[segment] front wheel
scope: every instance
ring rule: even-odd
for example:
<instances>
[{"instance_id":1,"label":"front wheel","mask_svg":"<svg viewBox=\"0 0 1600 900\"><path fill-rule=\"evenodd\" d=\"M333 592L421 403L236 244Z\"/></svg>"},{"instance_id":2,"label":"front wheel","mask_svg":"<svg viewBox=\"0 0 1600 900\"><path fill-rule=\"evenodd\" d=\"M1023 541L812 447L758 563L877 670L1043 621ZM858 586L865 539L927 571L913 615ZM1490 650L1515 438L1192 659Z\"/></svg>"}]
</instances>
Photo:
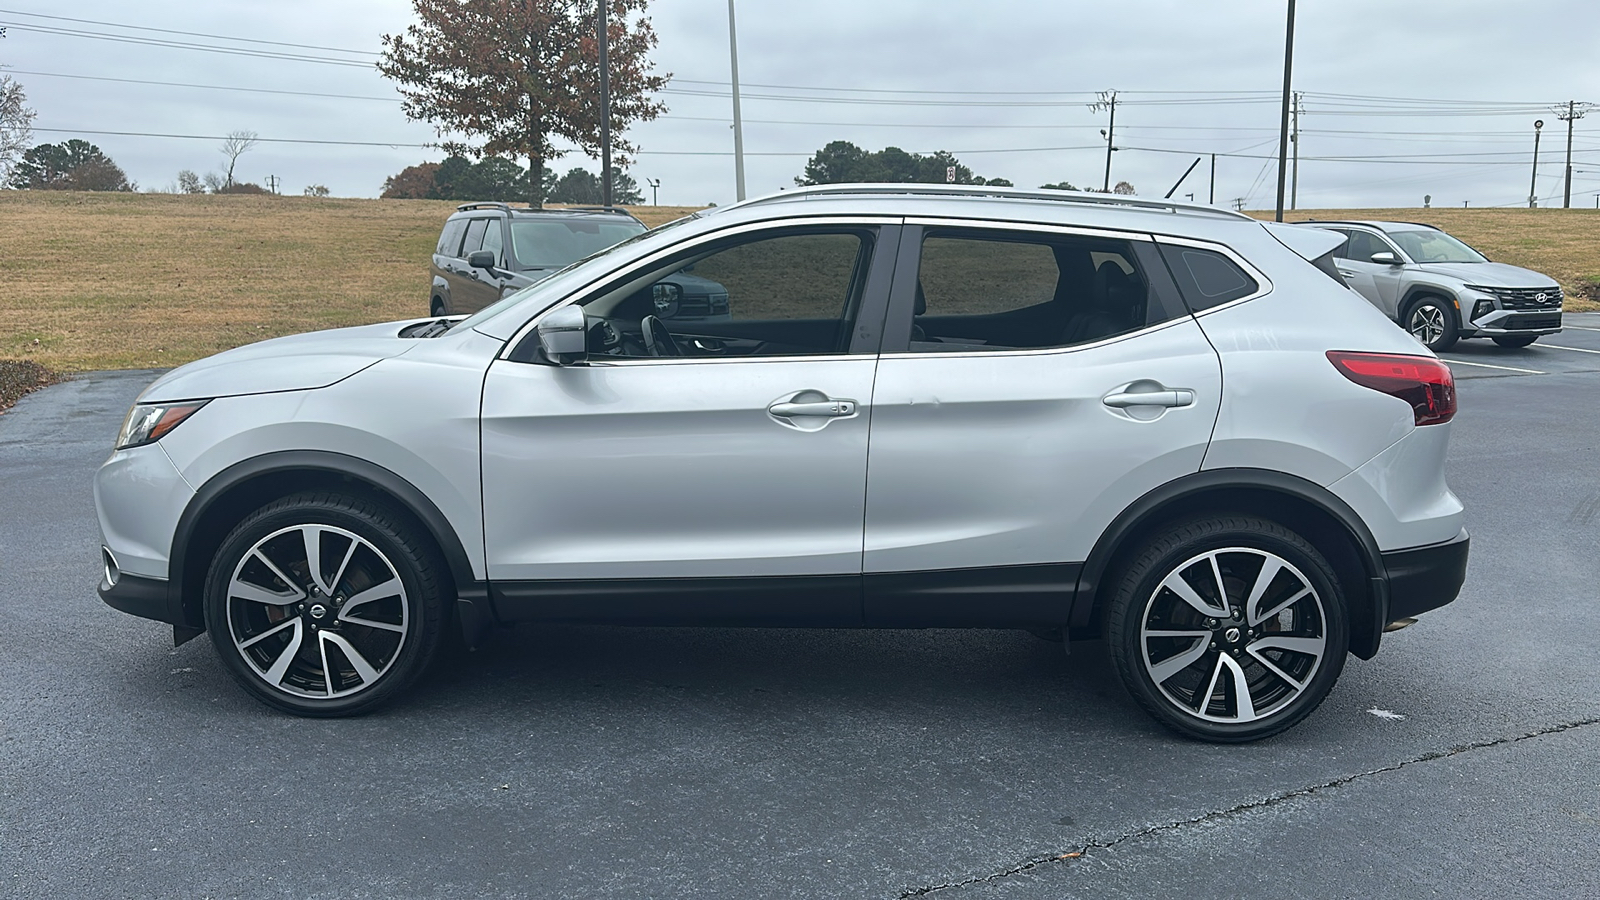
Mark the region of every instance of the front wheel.
<instances>
[{"instance_id":1,"label":"front wheel","mask_svg":"<svg viewBox=\"0 0 1600 900\"><path fill-rule=\"evenodd\" d=\"M1111 660L1127 691L1151 715L1173 730L1208 741L1232 743L1249 741L1275 734L1301 721L1323 701L1340 674L1348 644L1347 607L1335 574L1318 551L1300 536L1274 522L1242 515L1191 520L1158 535L1123 571L1106 620Z\"/></svg>"},{"instance_id":2,"label":"front wheel","mask_svg":"<svg viewBox=\"0 0 1600 900\"><path fill-rule=\"evenodd\" d=\"M1526 347L1534 343L1537 339L1538 335L1502 335L1493 337L1494 342L1501 347L1512 348L1519 348Z\"/></svg>"},{"instance_id":3,"label":"front wheel","mask_svg":"<svg viewBox=\"0 0 1600 900\"><path fill-rule=\"evenodd\" d=\"M443 566L430 545L393 511L360 498L328 493L302 493L275 501L252 513L225 538L209 569L205 595L205 620L217 652L235 680L261 701L294 714L322 717L355 715L392 699L420 674L438 650L445 615Z\"/></svg>"},{"instance_id":4,"label":"front wheel","mask_svg":"<svg viewBox=\"0 0 1600 900\"><path fill-rule=\"evenodd\" d=\"M1425 297L1418 300L1410 309L1405 319L1405 329L1433 352L1444 352L1454 346L1458 338L1458 331L1453 310L1444 301L1434 297Z\"/></svg>"}]
</instances>

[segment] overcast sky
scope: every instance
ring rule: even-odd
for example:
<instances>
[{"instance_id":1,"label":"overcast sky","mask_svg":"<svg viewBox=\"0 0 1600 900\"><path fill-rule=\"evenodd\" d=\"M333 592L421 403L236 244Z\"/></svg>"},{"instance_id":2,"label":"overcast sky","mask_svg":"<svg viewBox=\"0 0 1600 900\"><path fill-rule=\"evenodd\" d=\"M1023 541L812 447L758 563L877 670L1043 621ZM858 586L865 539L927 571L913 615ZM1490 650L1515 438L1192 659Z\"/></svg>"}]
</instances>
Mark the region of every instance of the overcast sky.
<instances>
[{"instance_id":1,"label":"overcast sky","mask_svg":"<svg viewBox=\"0 0 1600 900\"><path fill-rule=\"evenodd\" d=\"M812 151L841 138L868 149L949 150L979 174L1030 187L1063 180L1098 188L1104 177L1106 111L1090 109L1096 91L1119 90L1112 181L1129 180L1141 195L1161 197L1197 156L1204 158L1178 192L1210 197L1211 153L1217 153L1215 202L1273 206L1286 0L1117 0L1113 2L902 0L737 0L748 191L752 196L790 186ZM371 68L381 34L401 31L412 19L406 0L166 0L160 2L0 0L0 23L13 26L0 44L0 62L26 87L40 143L81 137L105 149L145 190L170 184L179 169L219 170L218 140L106 134L111 131L210 136L247 128L266 138L374 143L380 146L265 142L242 159L237 177L262 183L275 174L288 194L322 183L339 196L376 196L385 178L411 163L441 158L431 126L405 120L393 86ZM1420 206L1426 193L1438 206L1527 204L1536 118L1545 120L1536 190L1542 205L1560 205L1567 126L1550 107L1568 100L1600 102L1600 4L1592 0L1299 0L1293 87L1303 92L1299 207ZM666 115L629 133L642 150L631 174L661 180L660 203L694 205L734 200L726 0L656 0L649 11L659 35L657 70L672 73ZM1576 123L1572 205L1594 207L1600 187L1600 111ZM56 33L65 30L342 59L359 66L263 58ZM352 50L353 54L137 30L43 16ZM553 164L560 169L594 163L575 153ZM207 85L190 87L90 80L94 78ZM350 99L215 88L349 95Z\"/></svg>"}]
</instances>

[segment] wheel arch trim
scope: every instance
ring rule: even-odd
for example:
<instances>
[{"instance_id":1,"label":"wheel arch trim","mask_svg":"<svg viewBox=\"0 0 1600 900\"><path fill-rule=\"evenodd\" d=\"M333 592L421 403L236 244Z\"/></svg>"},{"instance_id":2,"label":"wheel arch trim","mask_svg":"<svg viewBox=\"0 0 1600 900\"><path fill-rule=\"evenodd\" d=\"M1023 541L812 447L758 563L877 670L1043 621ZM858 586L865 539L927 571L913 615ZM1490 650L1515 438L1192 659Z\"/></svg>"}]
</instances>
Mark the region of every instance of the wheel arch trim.
<instances>
[{"instance_id":1,"label":"wheel arch trim","mask_svg":"<svg viewBox=\"0 0 1600 900\"><path fill-rule=\"evenodd\" d=\"M1225 495L1233 490L1272 495L1312 507L1342 527L1364 572L1367 583L1345 586L1351 600L1364 596L1367 602L1365 608L1351 608L1350 650L1360 658L1371 658L1378 649L1389 603L1388 578L1378 543L1359 515L1344 501L1325 488L1296 476L1265 469L1231 468L1202 471L1176 479L1154 489L1124 509L1103 532L1091 550L1079 576L1070 618L1072 628L1089 628L1100 603L1099 590L1109 568L1131 541L1168 516L1181 515L1181 504L1207 494Z\"/></svg>"},{"instance_id":2,"label":"wheel arch trim","mask_svg":"<svg viewBox=\"0 0 1600 900\"><path fill-rule=\"evenodd\" d=\"M198 529L212 510L238 490L273 476L301 472L353 480L392 499L418 520L442 554L458 592L470 592L479 586L468 553L453 525L426 494L398 474L366 460L332 451L291 450L268 453L239 462L221 471L201 485L180 516L173 537L170 556L167 605L170 621L176 626L204 628L199 591L204 579L204 570L193 571L198 560L189 560L189 551L199 536Z\"/></svg>"}]
</instances>

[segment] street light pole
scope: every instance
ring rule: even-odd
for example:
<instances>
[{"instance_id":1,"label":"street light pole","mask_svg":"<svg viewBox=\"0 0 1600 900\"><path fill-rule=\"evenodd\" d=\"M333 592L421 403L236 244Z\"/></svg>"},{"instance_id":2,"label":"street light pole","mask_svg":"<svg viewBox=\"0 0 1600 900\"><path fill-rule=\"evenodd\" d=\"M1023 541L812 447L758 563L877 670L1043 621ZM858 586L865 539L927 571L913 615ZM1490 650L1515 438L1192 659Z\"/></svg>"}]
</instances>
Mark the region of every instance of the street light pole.
<instances>
[{"instance_id":1,"label":"street light pole","mask_svg":"<svg viewBox=\"0 0 1600 900\"><path fill-rule=\"evenodd\" d=\"M1532 173L1530 181L1530 191L1528 204L1530 209L1536 208L1536 185L1539 148L1541 130L1544 123L1541 119L1534 122L1535 132Z\"/></svg>"},{"instance_id":2,"label":"street light pole","mask_svg":"<svg viewBox=\"0 0 1600 900\"><path fill-rule=\"evenodd\" d=\"M603 206L610 208L613 204L613 180L611 168L611 153L610 122L611 114L609 76L608 43L607 0L597 0L597 19L601 98L602 194Z\"/></svg>"},{"instance_id":3,"label":"street light pole","mask_svg":"<svg viewBox=\"0 0 1600 900\"><path fill-rule=\"evenodd\" d=\"M746 198L746 194L739 82L735 17L735 0L728 0L728 6L731 68L736 187L736 199L743 202Z\"/></svg>"},{"instance_id":4,"label":"street light pole","mask_svg":"<svg viewBox=\"0 0 1600 900\"><path fill-rule=\"evenodd\" d=\"M661 182L659 178L652 179L647 177L646 182L652 189L652 206L658 206L658 192Z\"/></svg>"},{"instance_id":5,"label":"street light pole","mask_svg":"<svg viewBox=\"0 0 1600 900\"><path fill-rule=\"evenodd\" d=\"M1294 36L1295 0L1288 0L1280 133L1275 221L1282 222L1283 217L1286 181L1291 95L1292 58Z\"/></svg>"}]
</instances>

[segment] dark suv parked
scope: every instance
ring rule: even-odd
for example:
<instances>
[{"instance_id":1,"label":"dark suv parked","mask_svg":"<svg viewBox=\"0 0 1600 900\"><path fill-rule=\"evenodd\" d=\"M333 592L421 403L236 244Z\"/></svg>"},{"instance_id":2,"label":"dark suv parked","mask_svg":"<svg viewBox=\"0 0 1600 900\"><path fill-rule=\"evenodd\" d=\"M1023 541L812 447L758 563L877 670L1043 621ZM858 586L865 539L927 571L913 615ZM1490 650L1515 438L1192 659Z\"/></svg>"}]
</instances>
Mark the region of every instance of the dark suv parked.
<instances>
[{"instance_id":1,"label":"dark suv parked","mask_svg":"<svg viewBox=\"0 0 1600 900\"><path fill-rule=\"evenodd\" d=\"M502 203L465 203L446 221L433 257L430 314L440 316L475 312L506 294L535 283L564 266L648 230L641 221L621 209L589 208L539 210L514 208Z\"/></svg>"}]
</instances>

